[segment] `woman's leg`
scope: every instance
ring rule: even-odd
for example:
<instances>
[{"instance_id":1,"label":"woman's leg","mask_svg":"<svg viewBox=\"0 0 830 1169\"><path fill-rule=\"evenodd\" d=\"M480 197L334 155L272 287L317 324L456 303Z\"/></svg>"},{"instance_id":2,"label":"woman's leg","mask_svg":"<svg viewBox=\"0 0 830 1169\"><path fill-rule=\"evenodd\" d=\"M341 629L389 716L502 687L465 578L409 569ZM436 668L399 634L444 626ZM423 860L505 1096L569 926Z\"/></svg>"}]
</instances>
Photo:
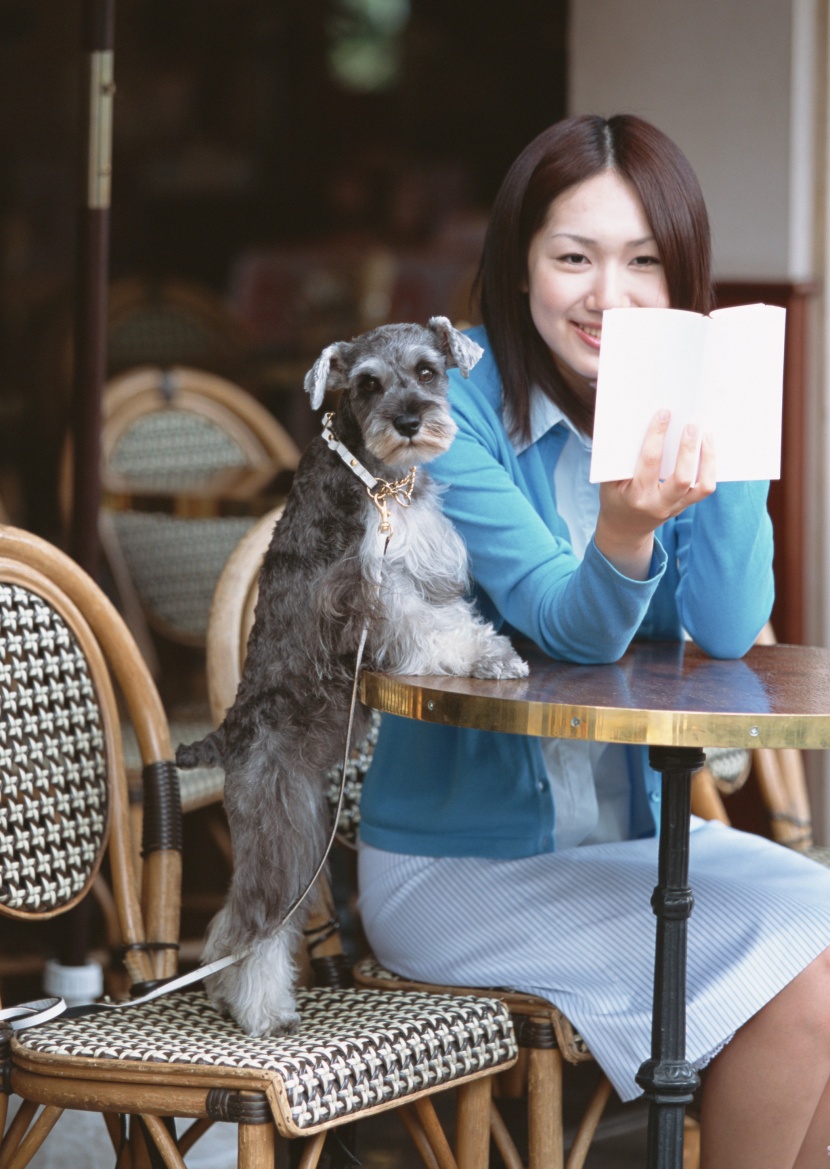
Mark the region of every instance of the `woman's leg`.
<instances>
[{"instance_id":1,"label":"woman's leg","mask_svg":"<svg viewBox=\"0 0 830 1169\"><path fill-rule=\"evenodd\" d=\"M826 950L738 1031L708 1070L704 1088L701 1121L701 1169L789 1169L827 1169L830 1134L830 950Z\"/></svg>"}]
</instances>

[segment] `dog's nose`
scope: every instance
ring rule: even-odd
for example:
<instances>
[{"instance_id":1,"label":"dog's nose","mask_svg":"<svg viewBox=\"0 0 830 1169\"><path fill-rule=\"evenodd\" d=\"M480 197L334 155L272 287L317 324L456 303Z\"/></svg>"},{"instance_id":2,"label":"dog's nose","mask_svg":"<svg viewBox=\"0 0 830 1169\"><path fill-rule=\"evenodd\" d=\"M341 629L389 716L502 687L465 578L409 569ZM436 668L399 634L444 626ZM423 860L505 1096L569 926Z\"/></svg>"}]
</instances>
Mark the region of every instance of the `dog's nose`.
<instances>
[{"instance_id":1,"label":"dog's nose","mask_svg":"<svg viewBox=\"0 0 830 1169\"><path fill-rule=\"evenodd\" d=\"M396 430L402 435L406 437L413 437L419 429L421 424L421 420L419 415L414 413L402 413L394 418L393 423Z\"/></svg>"}]
</instances>

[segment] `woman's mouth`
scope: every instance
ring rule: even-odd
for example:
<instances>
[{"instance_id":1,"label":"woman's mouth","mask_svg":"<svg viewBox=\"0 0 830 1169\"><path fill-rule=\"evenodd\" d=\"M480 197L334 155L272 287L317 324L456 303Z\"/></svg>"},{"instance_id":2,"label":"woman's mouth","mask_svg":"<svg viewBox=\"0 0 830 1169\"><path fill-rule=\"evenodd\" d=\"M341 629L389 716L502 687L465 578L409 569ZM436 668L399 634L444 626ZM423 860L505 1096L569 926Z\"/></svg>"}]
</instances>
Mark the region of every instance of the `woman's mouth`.
<instances>
[{"instance_id":1,"label":"woman's mouth","mask_svg":"<svg viewBox=\"0 0 830 1169\"><path fill-rule=\"evenodd\" d=\"M601 342L601 324L595 324L573 321L572 325L582 341L591 347L598 350Z\"/></svg>"}]
</instances>

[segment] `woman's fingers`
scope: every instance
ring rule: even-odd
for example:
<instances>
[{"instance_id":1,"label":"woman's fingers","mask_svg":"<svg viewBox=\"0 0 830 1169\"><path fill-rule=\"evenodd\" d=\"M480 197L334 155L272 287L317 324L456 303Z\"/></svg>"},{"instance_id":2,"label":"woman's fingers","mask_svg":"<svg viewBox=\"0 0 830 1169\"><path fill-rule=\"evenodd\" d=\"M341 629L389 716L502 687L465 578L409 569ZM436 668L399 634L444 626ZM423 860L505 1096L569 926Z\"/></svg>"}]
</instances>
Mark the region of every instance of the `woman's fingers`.
<instances>
[{"instance_id":1,"label":"woman's fingers","mask_svg":"<svg viewBox=\"0 0 830 1169\"><path fill-rule=\"evenodd\" d=\"M705 432L702 438L698 476L698 485L705 495L711 494L717 486L717 478L716 455L713 436L711 432Z\"/></svg>"},{"instance_id":2,"label":"woman's fingers","mask_svg":"<svg viewBox=\"0 0 830 1169\"><path fill-rule=\"evenodd\" d=\"M693 423L689 423L684 427L681 437L673 477L676 489L682 492L688 491L697 481L700 458L701 438L699 426Z\"/></svg>"},{"instance_id":3,"label":"woman's fingers","mask_svg":"<svg viewBox=\"0 0 830 1169\"><path fill-rule=\"evenodd\" d=\"M655 414L649 423L640 453L639 465L635 472L635 479L643 472L648 479L654 479L658 478L662 461L665 438L669 426L671 415L669 410L663 408Z\"/></svg>"}]
</instances>

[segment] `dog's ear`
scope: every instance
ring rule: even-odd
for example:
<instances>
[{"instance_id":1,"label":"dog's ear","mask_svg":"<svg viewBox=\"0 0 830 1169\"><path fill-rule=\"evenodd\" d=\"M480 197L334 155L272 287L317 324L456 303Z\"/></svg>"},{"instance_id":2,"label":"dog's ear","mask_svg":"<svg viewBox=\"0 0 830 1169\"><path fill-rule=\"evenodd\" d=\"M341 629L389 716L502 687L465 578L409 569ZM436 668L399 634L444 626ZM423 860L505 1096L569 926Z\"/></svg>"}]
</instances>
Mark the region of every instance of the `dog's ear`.
<instances>
[{"instance_id":1,"label":"dog's ear","mask_svg":"<svg viewBox=\"0 0 830 1169\"><path fill-rule=\"evenodd\" d=\"M304 381L304 388L310 397L312 410L317 410L321 405L327 389L337 387L329 384L336 381L336 375L342 371L341 354L343 342L338 342L328 346L322 352L306 375Z\"/></svg>"},{"instance_id":2,"label":"dog's ear","mask_svg":"<svg viewBox=\"0 0 830 1169\"><path fill-rule=\"evenodd\" d=\"M436 316L429 319L428 327L435 337L439 346L446 358L448 368L457 365L463 377L467 377L484 352L481 346L463 333L453 327L447 317Z\"/></svg>"}]
</instances>

